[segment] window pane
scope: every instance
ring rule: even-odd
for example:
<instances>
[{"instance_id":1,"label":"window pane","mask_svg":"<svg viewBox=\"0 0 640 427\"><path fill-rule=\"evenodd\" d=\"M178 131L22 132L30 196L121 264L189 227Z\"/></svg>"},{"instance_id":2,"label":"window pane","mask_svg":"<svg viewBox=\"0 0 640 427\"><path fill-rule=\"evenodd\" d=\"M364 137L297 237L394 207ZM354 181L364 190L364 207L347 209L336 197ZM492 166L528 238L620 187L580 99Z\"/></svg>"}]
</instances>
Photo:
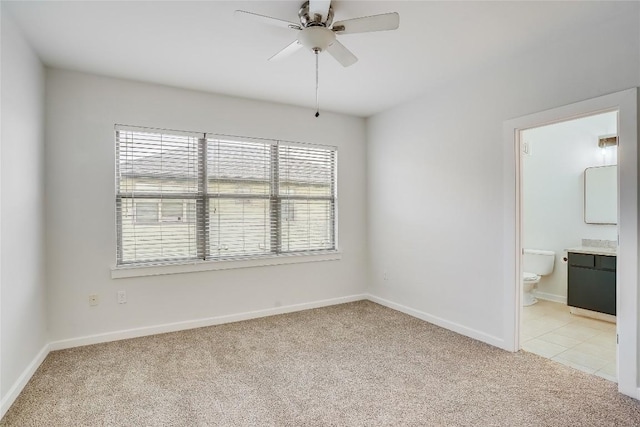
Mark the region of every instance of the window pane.
<instances>
[{"instance_id":1,"label":"window pane","mask_svg":"<svg viewBox=\"0 0 640 427\"><path fill-rule=\"evenodd\" d=\"M290 200L285 202L289 207L285 209L281 209L281 225L282 229L281 238L281 250L284 252L289 252L319 250L329 250L335 248L333 236L333 228L334 220L333 215L332 202L328 200ZM285 214L290 215L292 205L295 218L291 219L285 219Z\"/></svg>"},{"instance_id":2,"label":"window pane","mask_svg":"<svg viewBox=\"0 0 640 427\"><path fill-rule=\"evenodd\" d=\"M278 156L280 219L280 251L285 252L297 252L335 249L335 178L336 156L335 150L328 148L285 146L278 146Z\"/></svg>"},{"instance_id":3,"label":"window pane","mask_svg":"<svg viewBox=\"0 0 640 427\"><path fill-rule=\"evenodd\" d=\"M118 130L116 134L117 162L116 188L119 202L116 207L118 222L118 263L157 262L199 258L196 220L185 221L185 215L195 211L195 200L199 192L198 179L202 164L198 162L199 148L199 138L194 134L179 134L145 131Z\"/></svg>"},{"instance_id":4,"label":"window pane","mask_svg":"<svg viewBox=\"0 0 640 427\"><path fill-rule=\"evenodd\" d=\"M262 143L229 141L210 139L207 143L207 157L208 194L251 194L269 196L271 171L270 162L270 145Z\"/></svg>"},{"instance_id":5,"label":"window pane","mask_svg":"<svg viewBox=\"0 0 640 427\"><path fill-rule=\"evenodd\" d=\"M196 193L198 189L198 139L194 137L158 133L123 131L118 131L119 172L118 187L119 193L155 194L160 193Z\"/></svg>"},{"instance_id":6,"label":"window pane","mask_svg":"<svg viewBox=\"0 0 640 427\"><path fill-rule=\"evenodd\" d=\"M216 139L207 139L207 191L209 195L224 196L219 198L211 198L209 208L209 254L211 258L220 258L256 255L270 253L271 247L270 195L272 170L271 163L271 144L259 142L231 141Z\"/></svg>"},{"instance_id":7,"label":"window pane","mask_svg":"<svg viewBox=\"0 0 640 427\"><path fill-rule=\"evenodd\" d=\"M183 201L163 200L160 204L162 222L183 222Z\"/></svg>"},{"instance_id":8,"label":"window pane","mask_svg":"<svg viewBox=\"0 0 640 427\"><path fill-rule=\"evenodd\" d=\"M136 223L158 223L158 202L150 201L138 201L134 203L135 211L135 219Z\"/></svg>"},{"instance_id":9,"label":"window pane","mask_svg":"<svg viewBox=\"0 0 640 427\"><path fill-rule=\"evenodd\" d=\"M121 204L122 217L121 224L121 243L122 251L121 255L123 263L140 262L148 262L166 260L187 259L196 257L196 228L195 223L181 222L158 222L158 212L162 205L167 202L160 199L150 199L142 201L123 197ZM189 203L194 204L194 201L170 201L173 205Z\"/></svg>"},{"instance_id":10,"label":"window pane","mask_svg":"<svg viewBox=\"0 0 640 427\"><path fill-rule=\"evenodd\" d=\"M313 197L319 196L324 197L332 196L335 173L334 170L335 150L322 149L291 146L279 146L278 164L280 181L279 182L280 196L295 195Z\"/></svg>"},{"instance_id":11,"label":"window pane","mask_svg":"<svg viewBox=\"0 0 640 427\"><path fill-rule=\"evenodd\" d=\"M295 219L295 209L294 202L289 200L282 200L281 205L281 219L283 222L288 221L294 221Z\"/></svg>"},{"instance_id":12,"label":"window pane","mask_svg":"<svg viewBox=\"0 0 640 427\"><path fill-rule=\"evenodd\" d=\"M209 234L210 256L214 258L219 258L265 254L270 253L270 239L269 199L250 199L226 198L224 199L210 199L209 210Z\"/></svg>"}]
</instances>

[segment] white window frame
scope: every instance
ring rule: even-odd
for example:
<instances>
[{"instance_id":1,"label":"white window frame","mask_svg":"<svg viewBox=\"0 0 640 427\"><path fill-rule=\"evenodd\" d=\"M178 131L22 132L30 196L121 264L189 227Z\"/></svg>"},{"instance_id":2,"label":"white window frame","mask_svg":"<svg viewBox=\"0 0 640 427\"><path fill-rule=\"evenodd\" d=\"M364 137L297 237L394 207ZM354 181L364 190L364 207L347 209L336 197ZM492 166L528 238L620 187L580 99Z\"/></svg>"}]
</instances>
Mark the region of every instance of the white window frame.
<instances>
[{"instance_id":1,"label":"white window frame","mask_svg":"<svg viewBox=\"0 0 640 427\"><path fill-rule=\"evenodd\" d=\"M333 247L306 251L284 251L272 250L265 254L249 256L210 259L206 257L200 259L148 262L116 263L111 269L111 278L120 278L227 269L321 261L341 260L341 253L338 249L338 219L337 171L338 165L336 146L315 145L289 141L260 139L207 133L202 133L204 142L207 138L218 137L227 139L232 138L239 141L260 141L274 147L276 154L279 146L293 146L326 149L334 152L333 169L333 178L331 182L331 195L324 197L308 197L307 200L325 199L330 200L333 217L330 224L333 243ZM274 181L278 179L277 175L270 175L271 188L270 197L272 206L279 206L283 203L294 203L291 198L274 193L273 188L278 188ZM155 132L171 134L173 131L163 129L116 125L116 132L120 130L130 130L146 132ZM277 235L271 235L271 239L281 239L283 231L280 224L277 229ZM122 219L116 211L117 221L116 228L118 234L122 228L119 223ZM206 202L211 197L205 192L196 199L201 198ZM161 209L158 202L158 224L162 224ZM271 215L280 215L280 208L272 208ZM185 212L188 208L183 207L182 223L186 221ZM117 243L121 244L121 236L117 236ZM288 219L280 219L277 223L284 222ZM205 252L209 253L209 242ZM119 196L116 187L116 200ZM203 220L197 217L196 221Z\"/></svg>"}]
</instances>

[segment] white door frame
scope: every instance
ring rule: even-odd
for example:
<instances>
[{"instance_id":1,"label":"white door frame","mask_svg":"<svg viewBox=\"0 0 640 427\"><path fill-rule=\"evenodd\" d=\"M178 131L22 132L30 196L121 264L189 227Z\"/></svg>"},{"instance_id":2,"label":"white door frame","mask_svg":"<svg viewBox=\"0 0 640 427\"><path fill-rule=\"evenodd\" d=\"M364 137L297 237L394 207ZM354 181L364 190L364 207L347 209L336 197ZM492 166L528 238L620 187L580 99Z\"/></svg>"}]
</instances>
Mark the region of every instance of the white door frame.
<instances>
[{"instance_id":1,"label":"white door frame","mask_svg":"<svg viewBox=\"0 0 640 427\"><path fill-rule=\"evenodd\" d=\"M517 352L520 348L519 335L520 328L521 282L522 272L520 263L522 226L521 221L521 180L520 131L532 128L613 110L618 111L618 241L616 302L618 343L617 360L618 376L618 390L625 395L640 399L638 375L638 322L639 318L638 269L638 116L638 92L636 87L627 90L506 121L504 125L503 165L503 205L504 300L504 349Z\"/></svg>"}]
</instances>

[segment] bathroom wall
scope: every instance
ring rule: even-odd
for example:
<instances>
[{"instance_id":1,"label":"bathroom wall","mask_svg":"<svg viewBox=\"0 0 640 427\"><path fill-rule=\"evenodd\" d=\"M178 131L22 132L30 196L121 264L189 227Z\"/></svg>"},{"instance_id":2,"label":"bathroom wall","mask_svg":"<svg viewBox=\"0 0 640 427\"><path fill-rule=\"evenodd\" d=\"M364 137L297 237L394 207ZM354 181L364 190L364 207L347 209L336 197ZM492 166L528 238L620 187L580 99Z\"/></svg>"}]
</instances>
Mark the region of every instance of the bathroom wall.
<instances>
[{"instance_id":1,"label":"bathroom wall","mask_svg":"<svg viewBox=\"0 0 640 427\"><path fill-rule=\"evenodd\" d=\"M567 291L567 265L562 262L565 249L580 246L582 239L617 240L617 226L589 224L584 223L584 170L588 167L616 164L617 158L616 148L608 148L604 154L598 146L598 136L615 134L617 125L617 112L606 113L524 131L521 139L528 145L528 154L524 153L522 158L523 178L523 246L527 248L551 250L556 253L555 267L552 274L541 279L537 292L538 297L566 303Z\"/></svg>"}]
</instances>

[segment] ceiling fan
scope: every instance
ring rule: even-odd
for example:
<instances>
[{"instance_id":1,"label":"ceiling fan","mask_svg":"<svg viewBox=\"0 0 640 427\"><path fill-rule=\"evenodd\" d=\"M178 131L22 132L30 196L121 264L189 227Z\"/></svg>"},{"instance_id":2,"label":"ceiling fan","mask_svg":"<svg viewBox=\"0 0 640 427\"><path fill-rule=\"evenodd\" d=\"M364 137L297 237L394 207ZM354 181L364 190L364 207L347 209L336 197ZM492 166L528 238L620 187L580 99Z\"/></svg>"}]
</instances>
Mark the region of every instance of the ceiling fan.
<instances>
[{"instance_id":1,"label":"ceiling fan","mask_svg":"<svg viewBox=\"0 0 640 427\"><path fill-rule=\"evenodd\" d=\"M235 10L236 16L251 19L266 24L297 31L298 35L296 39L269 59L271 61L285 58L302 48L307 48L315 54L316 58L316 117L319 117L318 98L318 56L320 52L326 51L341 64L346 68L358 61L357 57L336 39L336 35L391 30L399 28L399 14L395 12L356 18L340 21L333 23L334 10L330 0L310 0L302 4L298 14L300 20L299 24L280 19L241 10Z\"/></svg>"}]
</instances>

